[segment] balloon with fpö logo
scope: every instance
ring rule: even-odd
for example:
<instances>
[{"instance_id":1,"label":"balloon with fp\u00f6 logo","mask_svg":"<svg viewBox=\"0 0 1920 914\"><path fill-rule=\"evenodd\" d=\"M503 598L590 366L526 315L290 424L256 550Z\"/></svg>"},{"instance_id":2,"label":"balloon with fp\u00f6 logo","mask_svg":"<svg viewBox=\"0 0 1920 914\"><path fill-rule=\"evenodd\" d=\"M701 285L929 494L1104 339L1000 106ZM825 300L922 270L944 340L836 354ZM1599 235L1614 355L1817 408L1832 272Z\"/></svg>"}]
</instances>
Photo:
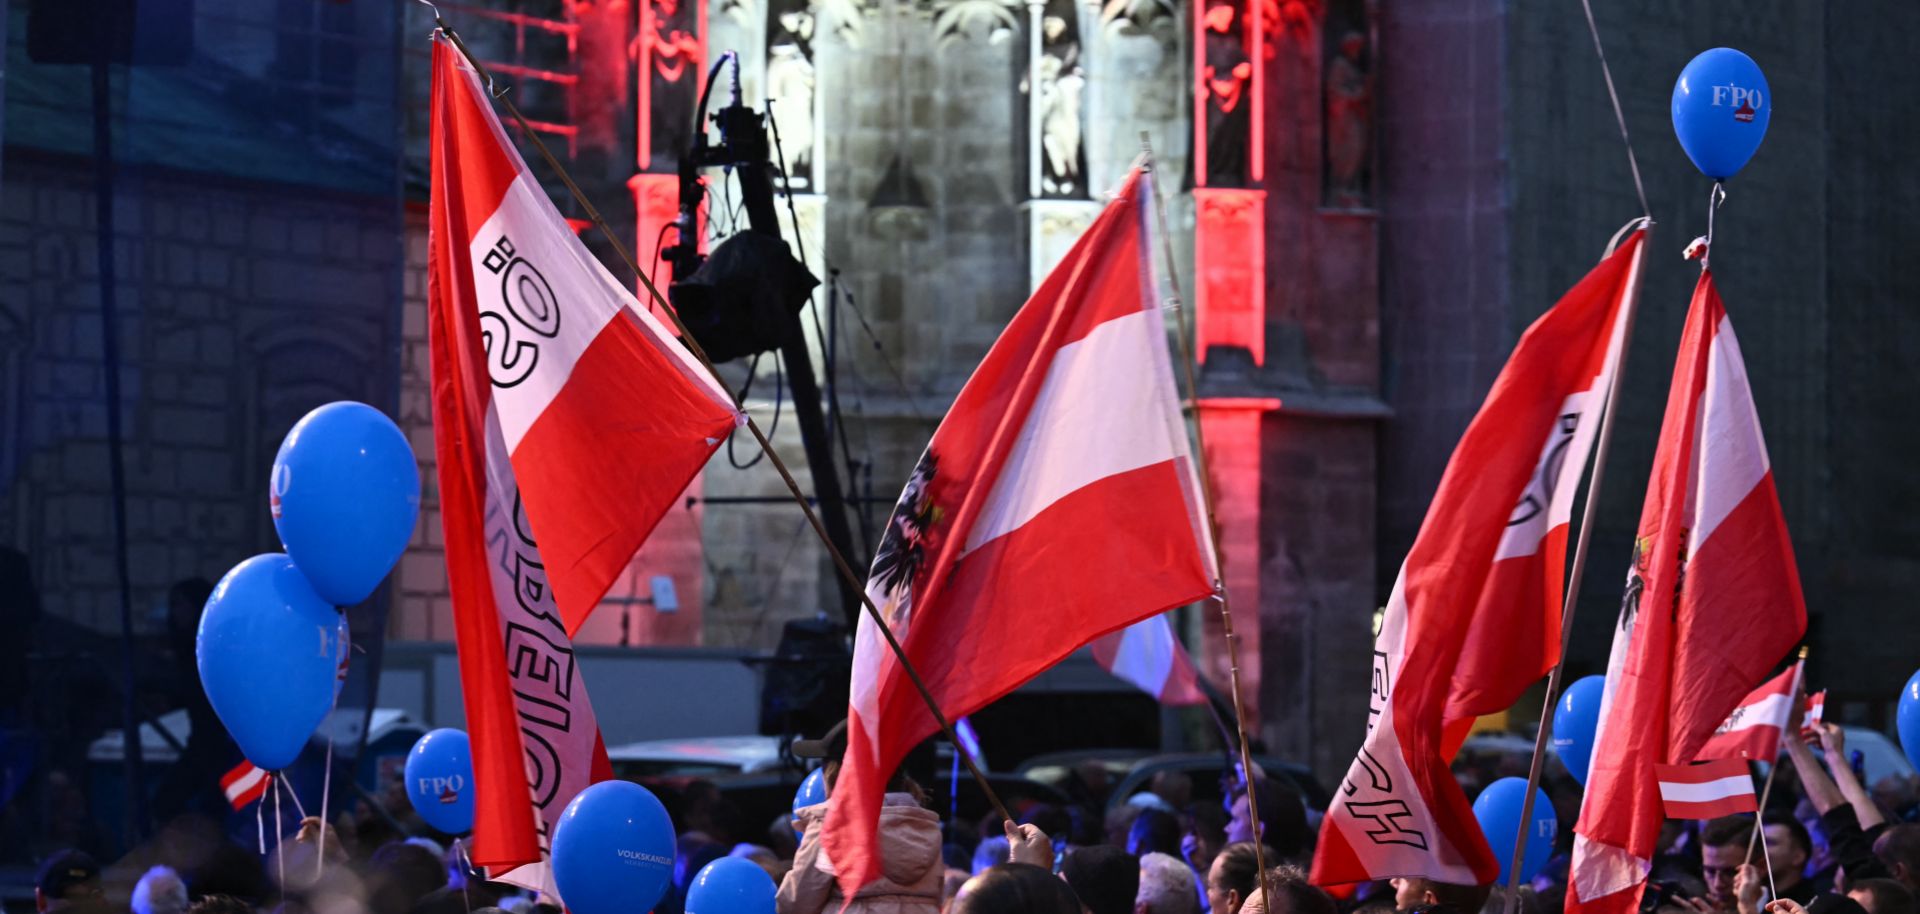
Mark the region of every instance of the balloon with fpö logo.
<instances>
[{"instance_id":1,"label":"balloon with fp\u00f6 logo","mask_svg":"<svg viewBox=\"0 0 1920 914\"><path fill-rule=\"evenodd\" d=\"M334 704L339 672L347 662L348 638L343 614L316 594L289 557L276 553L255 556L234 567L222 578L207 601L196 635L196 660L202 686L213 709L249 761L266 771L278 771L293 763Z\"/></svg>"},{"instance_id":2,"label":"balloon with fp\u00f6 logo","mask_svg":"<svg viewBox=\"0 0 1920 914\"><path fill-rule=\"evenodd\" d=\"M405 435L388 417L366 404L342 400L314 409L292 427L275 457L270 477L269 507L276 530L287 552L320 596L338 607L365 601L393 567L411 539L419 510L420 482L415 457Z\"/></svg>"},{"instance_id":3,"label":"balloon with fp\u00f6 logo","mask_svg":"<svg viewBox=\"0 0 1920 914\"><path fill-rule=\"evenodd\" d=\"M573 914L630 914L651 909L662 897L672 877L676 851L675 830L663 805L648 789L632 782L613 780L595 784L578 793L563 813L552 837L551 860L555 882L564 905Z\"/></svg>"},{"instance_id":4,"label":"balloon with fp\u00f6 logo","mask_svg":"<svg viewBox=\"0 0 1920 914\"><path fill-rule=\"evenodd\" d=\"M766 870L747 859L728 856L714 861L702 869L688 888L685 910L686 914L775 914L777 889Z\"/></svg>"},{"instance_id":5,"label":"balloon with fp\u00f6 logo","mask_svg":"<svg viewBox=\"0 0 1920 914\"><path fill-rule=\"evenodd\" d=\"M1507 885L1522 822L1521 813L1527 785L1525 778L1506 777L1489 784L1474 801L1472 808L1485 837L1501 867L1498 885ZM1544 790L1536 788L1531 814L1526 823L1528 836L1521 863L1521 881L1531 880L1547 862L1552 853L1557 833L1557 819L1554 808Z\"/></svg>"},{"instance_id":6,"label":"balloon with fp\u00f6 logo","mask_svg":"<svg viewBox=\"0 0 1920 914\"><path fill-rule=\"evenodd\" d=\"M423 735L410 750L404 768L407 794L415 810L428 825L449 835L460 835L472 830L474 811L474 789L469 739L466 733L457 729L440 728Z\"/></svg>"},{"instance_id":7,"label":"balloon with fp\u00f6 logo","mask_svg":"<svg viewBox=\"0 0 1920 914\"><path fill-rule=\"evenodd\" d=\"M1773 101L1766 79L1757 64L1746 54L1730 48L1713 48L1693 58L1683 70L1673 90L1671 113L1677 138L1696 167L1707 176L1718 181L1729 179L1746 165L1757 150L1768 129Z\"/></svg>"}]
</instances>

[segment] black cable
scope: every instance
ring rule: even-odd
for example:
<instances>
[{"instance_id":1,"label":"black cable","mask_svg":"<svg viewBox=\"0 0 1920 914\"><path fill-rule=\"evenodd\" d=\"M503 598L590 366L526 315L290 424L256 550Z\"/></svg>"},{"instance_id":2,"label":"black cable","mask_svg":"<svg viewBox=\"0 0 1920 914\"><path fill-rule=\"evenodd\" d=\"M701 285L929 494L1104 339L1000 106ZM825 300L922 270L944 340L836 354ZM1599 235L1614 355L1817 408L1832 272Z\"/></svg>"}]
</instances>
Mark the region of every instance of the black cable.
<instances>
[{"instance_id":1,"label":"black cable","mask_svg":"<svg viewBox=\"0 0 1920 914\"><path fill-rule=\"evenodd\" d=\"M664 238L667 231L676 226L675 222L669 221L663 225L657 236L653 259L650 264L648 274L649 285L658 288L656 281L657 277L657 268L660 262L662 252L664 248ZM685 243L686 239L680 239L681 243Z\"/></svg>"},{"instance_id":2,"label":"black cable","mask_svg":"<svg viewBox=\"0 0 1920 914\"><path fill-rule=\"evenodd\" d=\"M784 383L783 362L777 349L774 353L775 359L775 377L776 393L774 414L766 433L769 442L776 436L783 405ZM745 470L754 467L765 458L767 452L763 449L745 464L739 463L734 454L735 433L730 433L727 440L727 460L735 470ZM747 398L752 388L761 354L757 352L748 366L747 379L736 399L744 409Z\"/></svg>"},{"instance_id":3,"label":"black cable","mask_svg":"<svg viewBox=\"0 0 1920 914\"><path fill-rule=\"evenodd\" d=\"M695 110L693 117L692 129L695 137L700 137L704 135L704 121L710 96L714 81L721 69L725 65L732 53L728 52L722 54L714 63L708 73L705 87L702 91L699 103Z\"/></svg>"},{"instance_id":4,"label":"black cable","mask_svg":"<svg viewBox=\"0 0 1920 914\"><path fill-rule=\"evenodd\" d=\"M922 409L906 383L903 375L887 354L882 343L859 308L851 290L847 288L845 296L848 305L855 315L864 331L872 343L872 347L891 374L902 395L907 399L915 414L915 418L925 418L927 414Z\"/></svg>"}]
</instances>

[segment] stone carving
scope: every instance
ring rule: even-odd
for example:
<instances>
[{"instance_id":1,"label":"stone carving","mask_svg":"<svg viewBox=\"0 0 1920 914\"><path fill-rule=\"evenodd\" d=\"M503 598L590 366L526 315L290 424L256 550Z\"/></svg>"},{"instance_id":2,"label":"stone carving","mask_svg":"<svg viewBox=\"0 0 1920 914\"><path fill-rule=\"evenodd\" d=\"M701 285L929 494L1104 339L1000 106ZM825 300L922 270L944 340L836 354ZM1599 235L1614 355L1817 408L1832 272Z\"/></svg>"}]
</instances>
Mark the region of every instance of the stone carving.
<instances>
[{"instance_id":1,"label":"stone carving","mask_svg":"<svg viewBox=\"0 0 1920 914\"><path fill-rule=\"evenodd\" d=\"M691 140L693 109L696 99L699 59L702 50L694 7L683 0L647 0L649 15L643 18L643 27L637 28L627 56L635 63L642 114L648 121L641 128L647 138L646 160L640 163L644 171L672 171Z\"/></svg>"},{"instance_id":2,"label":"stone carving","mask_svg":"<svg viewBox=\"0 0 1920 914\"><path fill-rule=\"evenodd\" d=\"M1329 47L1324 50L1324 151L1323 204L1331 208L1362 209L1370 207L1373 117L1373 88L1371 78L1371 51L1366 31L1366 13L1359 2L1348 0L1329 13L1327 34Z\"/></svg>"},{"instance_id":3,"label":"stone carving","mask_svg":"<svg viewBox=\"0 0 1920 914\"><path fill-rule=\"evenodd\" d=\"M813 41L816 19L810 4L803 0L772 0L768 7L766 82L769 112L775 121L791 187L797 191L810 191L817 185L815 168L818 131L816 127L816 75Z\"/></svg>"},{"instance_id":4,"label":"stone carving","mask_svg":"<svg viewBox=\"0 0 1920 914\"><path fill-rule=\"evenodd\" d=\"M1041 188L1043 197L1066 198L1085 197L1082 104L1086 86L1086 75L1080 64L1081 49L1073 0L1052 0L1041 19L1041 52L1035 67L1038 86L1032 97L1042 139Z\"/></svg>"},{"instance_id":5,"label":"stone carving","mask_svg":"<svg viewBox=\"0 0 1920 914\"><path fill-rule=\"evenodd\" d=\"M1243 11L1237 2L1215 0L1206 8L1202 22L1205 61L1202 71L1202 89L1205 96L1205 184L1211 186L1245 186L1249 180L1253 67L1247 51Z\"/></svg>"},{"instance_id":6,"label":"stone carving","mask_svg":"<svg viewBox=\"0 0 1920 914\"><path fill-rule=\"evenodd\" d=\"M1101 21L1112 34L1137 34L1170 29L1178 20L1178 11L1174 3L1164 0L1106 0L1100 12Z\"/></svg>"},{"instance_id":7,"label":"stone carving","mask_svg":"<svg viewBox=\"0 0 1920 914\"><path fill-rule=\"evenodd\" d=\"M943 45L958 41L985 37L990 43L999 44L1011 38L1019 29L1019 19L1016 12L1020 5L1019 0L953 0L936 7L934 22L934 33L938 42Z\"/></svg>"}]
</instances>

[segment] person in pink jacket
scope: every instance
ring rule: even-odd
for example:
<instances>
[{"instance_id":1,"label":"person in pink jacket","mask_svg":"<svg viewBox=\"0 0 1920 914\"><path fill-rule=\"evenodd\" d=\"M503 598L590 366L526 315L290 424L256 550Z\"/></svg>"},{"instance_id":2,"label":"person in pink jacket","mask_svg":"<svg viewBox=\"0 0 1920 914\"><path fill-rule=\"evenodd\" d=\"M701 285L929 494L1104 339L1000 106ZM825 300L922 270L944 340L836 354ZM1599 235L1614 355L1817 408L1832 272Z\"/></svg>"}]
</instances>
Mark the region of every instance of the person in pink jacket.
<instances>
[{"instance_id":1,"label":"person in pink jacket","mask_svg":"<svg viewBox=\"0 0 1920 914\"><path fill-rule=\"evenodd\" d=\"M878 830L881 846L881 878L859 889L846 910L852 914L938 914L943 903L945 866L942 857L943 836L938 815L924 806L925 796L920 787L902 773L896 773L886 793ZM792 867L780 885L776 900L778 914L838 914L844 901L822 841L825 820L832 801L832 792L846 744L844 720L819 740L797 740L792 747L796 757L824 759L829 802L799 810L793 819L803 836Z\"/></svg>"}]
</instances>

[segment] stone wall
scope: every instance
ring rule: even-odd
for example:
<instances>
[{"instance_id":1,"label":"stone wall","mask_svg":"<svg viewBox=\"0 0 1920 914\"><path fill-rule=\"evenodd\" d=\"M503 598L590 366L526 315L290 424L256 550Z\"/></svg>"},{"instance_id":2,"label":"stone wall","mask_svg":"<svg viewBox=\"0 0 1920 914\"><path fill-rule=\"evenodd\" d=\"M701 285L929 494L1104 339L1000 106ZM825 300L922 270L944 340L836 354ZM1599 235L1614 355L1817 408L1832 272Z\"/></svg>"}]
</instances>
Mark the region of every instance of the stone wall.
<instances>
[{"instance_id":1,"label":"stone wall","mask_svg":"<svg viewBox=\"0 0 1920 914\"><path fill-rule=\"evenodd\" d=\"M398 219L392 202L125 168L118 177L114 216L130 566L136 615L145 628L173 582L195 576L216 579L240 559L278 547L266 504L268 471L281 439L300 415L331 400L357 399L388 409L394 395L394 294L399 278ZM0 540L27 551L47 613L101 631L119 630L92 171L88 163L7 149L0 212Z\"/></svg>"}]
</instances>

